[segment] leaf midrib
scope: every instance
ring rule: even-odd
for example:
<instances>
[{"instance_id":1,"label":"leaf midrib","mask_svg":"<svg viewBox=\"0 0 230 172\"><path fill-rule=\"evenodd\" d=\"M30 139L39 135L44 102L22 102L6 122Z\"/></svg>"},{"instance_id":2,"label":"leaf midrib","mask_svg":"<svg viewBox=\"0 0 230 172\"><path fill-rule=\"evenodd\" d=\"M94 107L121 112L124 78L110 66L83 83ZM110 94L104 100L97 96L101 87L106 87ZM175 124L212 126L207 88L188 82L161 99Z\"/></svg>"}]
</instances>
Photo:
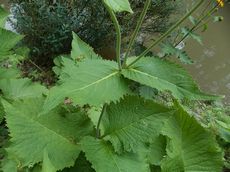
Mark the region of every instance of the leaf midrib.
<instances>
[{"instance_id":1,"label":"leaf midrib","mask_svg":"<svg viewBox=\"0 0 230 172\"><path fill-rule=\"evenodd\" d=\"M80 91L92 86L100 83L101 82L102 82L107 79L109 79L109 78L114 76L118 74L119 72L120 71L115 71L117 72L114 72L102 78L91 83L80 88L74 89L68 92L67 94L71 94L71 93Z\"/></svg>"},{"instance_id":2,"label":"leaf midrib","mask_svg":"<svg viewBox=\"0 0 230 172\"><path fill-rule=\"evenodd\" d=\"M103 137L105 137L120 131L125 130L125 129L130 127L134 125L135 124L139 123L140 121L145 120L145 119L150 117L154 115L158 115L168 113L173 111L169 110L167 111L163 113L164 112L160 113L157 113L151 114L142 118L140 118L137 120L130 123L128 124L130 125L127 125L116 130L111 130L113 131L109 133L104 135Z\"/></svg>"},{"instance_id":3,"label":"leaf midrib","mask_svg":"<svg viewBox=\"0 0 230 172\"><path fill-rule=\"evenodd\" d=\"M133 72L139 73L148 77L154 78L155 80L159 80L163 82L165 82L165 84L167 84L172 85L172 86L182 90L183 92L187 92L189 94L195 95L193 93L187 90L182 87L178 86L175 84L166 80L156 77L145 72L142 72L142 71L131 68L132 69L128 69L133 71L135 71ZM165 89L168 90L170 89Z\"/></svg>"}]
</instances>

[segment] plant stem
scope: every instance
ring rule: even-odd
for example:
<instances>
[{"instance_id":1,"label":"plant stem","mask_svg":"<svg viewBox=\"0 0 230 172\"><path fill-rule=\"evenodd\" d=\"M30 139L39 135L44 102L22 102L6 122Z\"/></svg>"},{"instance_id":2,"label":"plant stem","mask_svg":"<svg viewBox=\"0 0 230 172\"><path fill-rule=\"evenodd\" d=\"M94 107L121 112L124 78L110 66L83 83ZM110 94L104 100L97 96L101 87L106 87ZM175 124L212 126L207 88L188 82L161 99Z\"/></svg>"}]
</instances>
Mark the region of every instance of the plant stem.
<instances>
[{"instance_id":1,"label":"plant stem","mask_svg":"<svg viewBox=\"0 0 230 172\"><path fill-rule=\"evenodd\" d=\"M155 41L142 53L132 62L127 66L129 67L131 66L138 61L148 53L149 53L152 48L160 43L166 38L181 24L194 12L200 7L205 0L200 0L200 2L196 4L194 8L189 12L180 20L175 24L166 32L158 39Z\"/></svg>"},{"instance_id":2,"label":"plant stem","mask_svg":"<svg viewBox=\"0 0 230 172\"><path fill-rule=\"evenodd\" d=\"M116 32L116 57L118 65L119 70L123 69L122 68L121 63L121 57L120 59L121 51L121 31L120 26L115 14L110 8L111 7L106 6L108 5L104 3L105 6L110 15L112 21L114 25Z\"/></svg>"},{"instance_id":3,"label":"plant stem","mask_svg":"<svg viewBox=\"0 0 230 172\"><path fill-rule=\"evenodd\" d=\"M134 41L135 41L139 31L143 22L149 7L151 2L151 0L146 0L143 11L142 12L139 19L138 18L138 22L133 34L132 35L131 39L129 43L128 48L126 52L123 64L123 68L124 67L126 66L126 62L132 47L133 47L134 43Z\"/></svg>"},{"instance_id":4,"label":"plant stem","mask_svg":"<svg viewBox=\"0 0 230 172\"><path fill-rule=\"evenodd\" d=\"M107 104L104 104L99 118L97 125L96 134L96 138L100 138L100 125L103 115L104 114L106 110Z\"/></svg>"},{"instance_id":5,"label":"plant stem","mask_svg":"<svg viewBox=\"0 0 230 172\"><path fill-rule=\"evenodd\" d=\"M177 46L184 40L188 37L190 33L194 31L199 25L200 24L201 24L204 19L209 16L213 14L217 9L217 6L219 5L216 6L209 11L203 16L199 19L195 26L192 27L187 34L185 34L181 40L174 46L176 47Z\"/></svg>"}]
</instances>

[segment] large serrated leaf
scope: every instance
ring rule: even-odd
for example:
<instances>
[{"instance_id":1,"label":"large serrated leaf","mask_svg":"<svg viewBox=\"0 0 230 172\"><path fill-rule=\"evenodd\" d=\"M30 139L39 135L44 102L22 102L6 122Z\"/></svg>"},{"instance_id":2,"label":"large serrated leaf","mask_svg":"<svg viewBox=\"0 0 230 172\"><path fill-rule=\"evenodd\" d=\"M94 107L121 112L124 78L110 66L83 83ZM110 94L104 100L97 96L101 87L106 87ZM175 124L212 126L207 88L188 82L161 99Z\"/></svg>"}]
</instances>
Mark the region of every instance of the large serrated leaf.
<instances>
[{"instance_id":1,"label":"large serrated leaf","mask_svg":"<svg viewBox=\"0 0 230 172\"><path fill-rule=\"evenodd\" d=\"M0 89L4 95L5 98L12 99L30 98L35 97L39 97L47 93L48 90L43 86L37 83L34 83L30 80L25 78L26 79L6 79L0 80Z\"/></svg>"},{"instance_id":2,"label":"large serrated leaf","mask_svg":"<svg viewBox=\"0 0 230 172\"><path fill-rule=\"evenodd\" d=\"M124 153L121 155L116 154L110 144L102 140L98 140L92 137L85 137L81 142L82 148L85 153L87 159L92 163L92 167L98 172L149 172L149 165L145 162L146 160L133 153Z\"/></svg>"},{"instance_id":3,"label":"large serrated leaf","mask_svg":"<svg viewBox=\"0 0 230 172\"><path fill-rule=\"evenodd\" d=\"M3 103L6 113L6 117L7 125L9 129L11 139L11 143L7 149L8 154L12 157L17 158L19 162L21 167L30 166L30 167L37 163L44 161L44 150L47 154L49 159L49 164L53 164L52 165L57 171L67 167L73 166L75 161L80 153L80 148L78 144L82 137L93 133L93 126L90 121L84 113L80 111L72 112L63 108L56 109L48 114L41 116L37 115L40 113L42 106L44 102L43 98L35 98L31 99L25 99L20 101L18 100L11 104L5 101Z\"/></svg>"},{"instance_id":4,"label":"large serrated leaf","mask_svg":"<svg viewBox=\"0 0 230 172\"><path fill-rule=\"evenodd\" d=\"M123 70L122 73L124 76L130 79L141 83L142 84L155 88L161 91L170 91L175 98L181 99L185 98L193 100L211 100L221 98L220 96L215 96L206 94L200 91L200 89L192 78L184 69L177 65L167 61L152 57L144 57L136 63L133 66Z\"/></svg>"},{"instance_id":5,"label":"large serrated leaf","mask_svg":"<svg viewBox=\"0 0 230 172\"><path fill-rule=\"evenodd\" d=\"M126 11L132 13L133 13L133 12L130 5L129 0L103 0L106 5L112 9L110 10L113 10L115 12L121 12Z\"/></svg>"},{"instance_id":6,"label":"large serrated leaf","mask_svg":"<svg viewBox=\"0 0 230 172\"><path fill-rule=\"evenodd\" d=\"M100 57L94 52L92 47L91 47L86 43L80 39L78 35L73 32L73 38L72 45L71 58L75 60L79 60L79 61L85 58L92 59L100 59Z\"/></svg>"},{"instance_id":7,"label":"large serrated leaf","mask_svg":"<svg viewBox=\"0 0 230 172\"><path fill-rule=\"evenodd\" d=\"M19 70L16 68L0 68L0 80L5 79L15 79L19 77L20 75L20 70Z\"/></svg>"},{"instance_id":8,"label":"large serrated leaf","mask_svg":"<svg viewBox=\"0 0 230 172\"><path fill-rule=\"evenodd\" d=\"M77 65L72 65L70 71L68 66L63 67L61 76L60 77L60 81L58 81L62 84L51 89L46 101L44 105L44 112L47 112L55 107L59 104L63 102L66 97L70 98L75 104L83 105L88 104L98 106L105 103L109 103L111 101L117 101L126 94L129 93L129 90L127 82L120 74L119 70L117 70L117 64L116 62L101 60L91 60L87 59Z\"/></svg>"},{"instance_id":9,"label":"large serrated leaf","mask_svg":"<svg viewBox=\"0 0 230 172\"><path fill-rule=\"evenodd\" d=\"M17 34L7 30L0 28L0 60L4 58L8 55L11 55L12 53L11 51L20 40L22 40L23 36Z\"/></svg>"},{"instance_id":10,"label":"large serrated leaf","mask_svg":"<svg viewBox=\"0 0 230 172\"><path fill-rule=\"evenodd\" d=\"M203 128L194 118L189 116L183 109L179 107L177 112L175 116L172 116L170 120L166 124L162 133L167 136L169 140L167 148L167 156L162 162L162 172L176 171L193 172L197 171L208 172L220 172L222 168L222 155L221 151L217 145L214 136Z\"/></svg>"},{"instance_id":11,"label":"large serrated leaf","mask_svg":"<svg viewBox=\"0 0 230 172\"><path fill-rule=\"evenodd\" d=\"M138 97L134 97L127 97L123 100L122 100L117 104L113 103L106 108L106 113L102 119L102 124L105 132L103 133L104 139L108 140L112 143L114 147L116 152L122 152L123 150L128 151L136 151L137 147L148 142L150 142L157 136L158 136L164 123L164 120L166 120L173 114L173 110L167 108L161 105L155 103L151 101L146 101Z\"/></svg>"}]
</instances>

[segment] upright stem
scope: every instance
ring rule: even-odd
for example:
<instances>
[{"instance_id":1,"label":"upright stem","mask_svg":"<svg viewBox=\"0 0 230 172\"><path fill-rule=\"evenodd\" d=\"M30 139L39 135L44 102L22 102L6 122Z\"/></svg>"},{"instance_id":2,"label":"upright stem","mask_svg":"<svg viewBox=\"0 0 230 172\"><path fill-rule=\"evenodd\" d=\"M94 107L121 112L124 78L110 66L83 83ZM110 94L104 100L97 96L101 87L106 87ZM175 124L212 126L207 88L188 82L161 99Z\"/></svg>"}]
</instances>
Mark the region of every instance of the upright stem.
<instances>
[{"instance_id":1,"label":"upright stem","mask_svg":"<svg viewBox=\"0 0 230 172\"><path fill-rule=\"evenodd\" d=\"M132 62L127 66L129 67L131 66L138 61L147 54L149 53L152 48L160 43L166 38L181 24L194 12L200 7L205 0L200 0L200 2L195 5L195 7L189 12L180 20L175 24L166 32L158 39L155 41L142 53Z\"/></svg>"},{"instance_id":2,"label":"upright stem","mask_svg":"<svg viewBox=\"0 0 230 172\"><path fill-rule=\"evenodd\" d=\"M121 57L120 59L121 51L121 31L120 26L115 14L107 5L107 4L104 3L105 6L110 15L112 21L114 25L116 32L116 57L118 65L119 70L123 69L122 68L121 63Z\"/></svg>"},{"instance_id":3,"label":"upright stem","mask_svg":"<svg viewBox=\"0 0 230 172\"><path fill-rule=\"evenodd\" d=\"M104 105L101 112L97 125L96 134L96 138L100 138L100 124L102 120L103 114L104 114L106 110L107 104L104 104Z\"/></svg>"},{"instance_id":4,"label":"upright stem","mask_svg":"<svg viewBox=\"0 0 230 172\"><path fill-rule=\"evenodd\" d=\"M126 64L126 62L132 47L133 47L134 43L135 40L137 36L143 22L149 7L151 2L151 0L146 0L143 11L142 12L139 19L138 18L138 22L133 34L132 35L131 39L128 46L125 56L123 64L123 68Z\"/></svg>"}]
</instances>

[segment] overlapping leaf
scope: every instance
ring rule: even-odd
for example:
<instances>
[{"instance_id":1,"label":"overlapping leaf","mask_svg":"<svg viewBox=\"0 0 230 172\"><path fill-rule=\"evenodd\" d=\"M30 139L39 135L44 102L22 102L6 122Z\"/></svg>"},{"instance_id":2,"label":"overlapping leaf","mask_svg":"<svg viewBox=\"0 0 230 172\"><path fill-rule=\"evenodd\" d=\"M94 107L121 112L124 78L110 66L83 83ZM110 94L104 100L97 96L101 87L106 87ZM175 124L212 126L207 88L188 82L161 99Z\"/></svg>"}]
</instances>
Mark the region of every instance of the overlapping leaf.
<instances>
[{"instance_id":1,"label":"overlapping leaf","mask_svg":"<svg viewBox=\"0 0 230 172\"><path fill-rule=\"evenodd\" d=\"M19 77L20 75L20 71L16 68L0 68L0 80L7 79L15 79Z\"/></svg>"},{"instance_id":2,"label":"overlapping leaf","mask_svg":"<svg viewBox=\"0 0 230 172\"><path fill-rule=\"evenodd\" d=\"M94 52L92 47L91 47L86 43L80 39L78 35L73 32L73 38L72 45L71 58L75 60L79 60L79 61L85 58L92 59L99 59L100 57Z\"/></svg>"},{"instance_id":3,"label":"overlapping leaf","mask_svg":"<svg viewBox=\"0 0 230 172\"><path fill-rule=\"evenodd\" d=\"M106 5L109 5L107 6L111 8L111 10L113 10L115 12L121 12L126 11L132 13L133 13L133 12L130 5L129 0L103 0Z\"/></svg>"},{"instance_id":4,"label":"overlapping leaf","mask_svg":"<svg viewBox=\"0 0 230 172\"><path fill-rule=\"evenodd\" d=\"M147 162L146 164L145 159L141 158L137 155L132 153L124 153L121 155L116 154L113 149L112 145L102 140L96 140L95 138L91 137L85 137L81 142L82 148L85 153L87 159L92 163L92 167L98 172L149 172L149 168Z\"/></svg>"},{"instance_id":5,"label":"overlapping leaf","mask_svg":"<svg viewBox=\"0 0 230 172\"><path fill-rule=\"evenodd\" d=\"M149 149L148 155L149 163L152 165L160 166L161 164L162 159L163 159L166 154L166 138L164 136L160 135L160 136L154 138L150 144Z\"/></svg>"},{"instance_id":6,"label":"overlapping leaf","mask_svg":"<svg viewBox=\"0 0 230 172\"><path fill-rule=\"evenodd\" d=\"M40 113L42 106L44 102L43 98L34 98L32 99L25 99L22 101L15 101L12 105L5 101L3 103L6 113L6 117L7 125L9 129L11 138L11 143L7 150L9 155L15 157L19 160L20 166L32 166L35 164L44 160L44 153L47 153L49 160L48 164L52 164L56 171L73 165L80 152L80 149L78 143L83 136L93 133L93 126L90 121L84 113L80 111L76 112L69 112L62 108L54 110L48 114L41 116L37 115Z\"/></svg>"},{"instance_id":7,"label":"overlapping leaf","mask_svg":"<svg viewBox=\"0 0 230 172\"><path fill-rule=\"evenodd\" d=\"M28 98L35 97L39 97L44 94L46 94L48 90L43 86L37 83L33 83L31 80L27 79L2 79L4 80L0 80L0 89L4 95L4 97L11 99Z\"/></svg>"},{"instance_id":8,"label":"overlapping leaf","mask_svg":"<svg viewBox=\"0 0 230 172\"><path fill-rule=\"evenodd\" d=\"M104 139L111 141L116 151L120 152L124 150L129 151L135 151L137 147L147 142L149 142L157 136L158 136L160 132L164 122L164 120L168 119L173 113L173 111L161 105L155 103L151 101L145 101L143 99L136 97L127 97L118 104L112 104L106 108L106 113L103 117L102 122L104 130L105 130L104 135Z\"/></svg>"},{"instance_id":9,"label":"overlapping leaf","mask_svg":"<svg viewBox=\"0 0 230 172\"><path fill-rule=\"evenodd\" d=\"M174 64L166 61L161 60L157 58L151 57L145 57L133 65L133 66L122 71L122 74L126 77L135 81L140 82L140 83L151 87L156 88L161 91L166 91L166 90L171 92L173 96L180 99L185 98L194 100L195 99L208 100L217 99L221 97L209 95L202 92L200 90L197 85L189 74L183 69L177 65Z\"/></svg>"},{"instance_id":10,"label":"overlapping leaf","mask_svg":"<svg viewBox=\"0 0 230 172\"><path fill-rule=\"evenodd\" d=\"M163 160L162 165L162 172L175 171L179 171L192 172L196 171L209 172L217 172L221 171L222 165L222 154L215 141L214 137L208 132L203 128L200 125L194 118L189 116L185 111L179 108L177 114L170 119L166 124L162 133L171 139L168 144L167 149L167 157Z\"/></svg>"},{"instance_id":11,"label":"overlapping leaf","mask_svg":"<svg viewBox=\"0 0 230 172\"><path fill-rule=\"evenodd\" d=\"M13 54L12 53L11 51L15 46L23 37L23 36L17 34L7 30L0 28L0 60L6 56L9 55Z\"/></svg>"},{"instance_id":12,"label":"overlapping leaf","mask_svg":"<svg viewBox=\"0 0 230 172\"><path fill-rule=\"evenodd\" d=\"M119 71L117 69L117 64L116 62L101 60L91 60L87 59L77 65L72 65L70 70L69 66L63 66L62 73L60 77L60 81L58 81L62 84L51 89L45 104L44 107L44 113L52 109L63 101L67 97L69 98L76 104L82 105L87 104L98 106L104 103L107 103L111 101L116 101L120 99L124 95L128 93L129 91L128 85L125 79L121 76Z\"/></svg>"}]
</instances>

